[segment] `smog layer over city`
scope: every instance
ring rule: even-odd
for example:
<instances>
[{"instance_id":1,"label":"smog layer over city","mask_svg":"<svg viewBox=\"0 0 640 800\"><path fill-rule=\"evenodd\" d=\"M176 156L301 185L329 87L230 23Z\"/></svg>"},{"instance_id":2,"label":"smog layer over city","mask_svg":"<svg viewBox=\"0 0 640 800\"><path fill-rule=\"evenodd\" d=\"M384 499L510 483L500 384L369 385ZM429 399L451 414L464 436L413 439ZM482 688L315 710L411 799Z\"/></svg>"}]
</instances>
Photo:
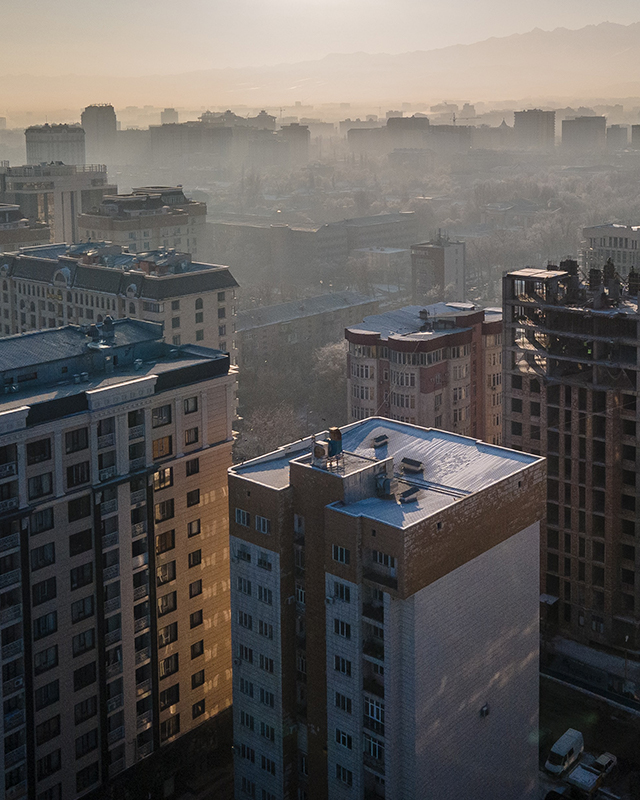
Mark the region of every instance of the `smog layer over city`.
<instances>
[{"instance_id":1,"label":"smog layer over city","mask_svg":"<svg viewBox=\"0 0 640 800\"><path fill-rule=\"evenodd\" d=\"M631 0L449 0L127 0L36 0L3 5L0 57L0 742L0 800L640 800L640 530L640 402L640 6Z\"/></svg>"}]
</instances>

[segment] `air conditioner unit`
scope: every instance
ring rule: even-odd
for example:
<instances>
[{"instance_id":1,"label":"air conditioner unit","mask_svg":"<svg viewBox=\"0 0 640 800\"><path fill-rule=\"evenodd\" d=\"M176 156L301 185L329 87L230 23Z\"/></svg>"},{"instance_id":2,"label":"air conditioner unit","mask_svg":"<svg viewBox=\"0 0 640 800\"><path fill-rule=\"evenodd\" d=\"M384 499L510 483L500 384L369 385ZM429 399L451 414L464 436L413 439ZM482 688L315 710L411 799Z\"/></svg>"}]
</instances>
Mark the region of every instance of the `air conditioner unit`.
<instances>
[{"instance_id":1,"label":"air conditioner unit","mask_svg":"<svg viewBox=\"0 0 640 800\"><path fill-rule=\"evenodd\" d=\"M332 596L326 596L326 598L325 600L327 605L331 605L335 603L335 598Z\"/></svg>"},{"instance_id":2,"label":"air conditioner unit","mask_svg":"<svg viewBox=\"0 0 640 800\"><path fill-rule=\"evenodd\" d=\"M240 666L242 662L242 659L240 658L234 658L233 663L236 666Z\"/></svg>"}]
</instances>

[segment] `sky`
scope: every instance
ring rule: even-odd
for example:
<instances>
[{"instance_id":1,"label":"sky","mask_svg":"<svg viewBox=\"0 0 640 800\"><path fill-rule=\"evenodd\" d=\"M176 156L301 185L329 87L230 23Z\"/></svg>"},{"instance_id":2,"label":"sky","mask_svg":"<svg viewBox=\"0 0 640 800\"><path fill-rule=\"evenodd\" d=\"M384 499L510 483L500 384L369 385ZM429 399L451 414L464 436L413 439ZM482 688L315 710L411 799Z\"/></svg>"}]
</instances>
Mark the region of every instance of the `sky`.
<instances>
[{"instance_id":1,"label":"sky","mask_svg":"<svg viewBox=\"0 0 640 800\"><path fill-rule=\"evenodd\" d=\"M3 1L1 11L4 34L0 57L0 74L92 75L130 75L174 74L201 69L287 63L321 58L329 53L376 52L397 53L471 43L491 37L523 33L537 27L548 30L558 27L578 28L607 21L627 24L640 21L639 0L511 0L417 0L29 0L28 4Z\"/></svg>"}]
</instances>

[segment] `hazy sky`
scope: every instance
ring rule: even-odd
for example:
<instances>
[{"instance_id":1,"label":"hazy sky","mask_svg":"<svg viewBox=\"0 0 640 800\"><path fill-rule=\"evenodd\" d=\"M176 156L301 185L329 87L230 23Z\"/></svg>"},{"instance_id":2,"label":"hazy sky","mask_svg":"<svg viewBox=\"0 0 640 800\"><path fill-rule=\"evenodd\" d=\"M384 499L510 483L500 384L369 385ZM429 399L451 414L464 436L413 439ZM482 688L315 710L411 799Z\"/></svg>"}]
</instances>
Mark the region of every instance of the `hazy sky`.
<instances>
[{"instance_id":1,"label":"hazy sky","mask_svg":"<svg viewBox=\"0 0 640 800\"><path fill-rule=\"evenodd\" d=\"M22 4L1 0L0 9L4 33L0 55L0 74L65 74L74 73L115 75L173 73L215 67L269 64L319 58L331 52L402 52L435 48L524 32L536 27L550 29L561 26L575 28L607 21L627 24L640 21L639 0L487 0L285 0L31 0Z\"/></svg>"}]
</instances>

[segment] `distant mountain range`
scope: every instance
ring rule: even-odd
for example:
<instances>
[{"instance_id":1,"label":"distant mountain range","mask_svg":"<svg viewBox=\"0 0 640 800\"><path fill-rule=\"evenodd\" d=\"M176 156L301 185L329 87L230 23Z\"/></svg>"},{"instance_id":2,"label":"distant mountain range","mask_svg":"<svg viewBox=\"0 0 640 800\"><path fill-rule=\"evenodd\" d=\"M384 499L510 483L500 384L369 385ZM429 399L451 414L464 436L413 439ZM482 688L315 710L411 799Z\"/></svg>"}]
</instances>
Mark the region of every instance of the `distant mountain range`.
<instances>
[{"instance_id":1,"label":"distant mountain range","mask_svg":"<svg viewBox=\"0 0 640 800\"><path fill-rule=\"evenodd\" d=\"M398 54L331 54L316 61L245 68L214 69L166 76L123 77L0 75L0 108L80 107L105 97L115 105L142 104L186 106L281 105L302 99L305 103L340 102L362 103L452 100L503 100L528 98L599 98L640 96L640 22L626 26L607 22L574 30L559 28L549 32L537 29L527 33L438 49Z\"/></svg>"}]
</instances>

